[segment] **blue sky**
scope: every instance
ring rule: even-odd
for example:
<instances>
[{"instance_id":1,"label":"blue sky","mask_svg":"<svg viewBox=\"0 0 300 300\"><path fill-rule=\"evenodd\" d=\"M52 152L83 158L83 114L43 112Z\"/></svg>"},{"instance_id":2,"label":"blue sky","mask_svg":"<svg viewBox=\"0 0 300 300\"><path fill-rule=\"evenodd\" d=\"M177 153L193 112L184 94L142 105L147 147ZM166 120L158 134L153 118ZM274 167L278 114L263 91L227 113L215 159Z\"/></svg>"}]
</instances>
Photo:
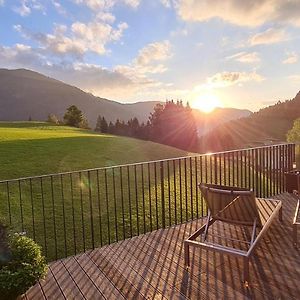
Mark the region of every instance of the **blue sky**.
<instances>
[{"instance_id":1,"label":"blue sky","mask_svg":"<svg viewBox=\"0 0 300 300\"><path fill-rule=\"evenodd\" d=\"M131 102L151 100L182 99L197 108L208 109L216 105L250 109L254 111L278 101L293 98L300 88L300 0L253 0L249 1L231 0L89 0L0 0L0 67L13 69L18 68L28 68L71 84L99 96L123 102Z\"/></svg>"}]
</instances>

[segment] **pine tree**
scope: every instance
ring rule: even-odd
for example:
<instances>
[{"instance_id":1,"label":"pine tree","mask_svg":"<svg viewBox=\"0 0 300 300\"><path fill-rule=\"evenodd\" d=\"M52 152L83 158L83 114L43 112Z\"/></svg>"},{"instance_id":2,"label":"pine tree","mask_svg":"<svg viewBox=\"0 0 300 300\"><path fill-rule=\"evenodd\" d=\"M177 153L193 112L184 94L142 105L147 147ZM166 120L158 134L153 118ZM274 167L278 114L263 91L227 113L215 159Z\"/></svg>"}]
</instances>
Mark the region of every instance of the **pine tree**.
<instances>
[{"instance_id":1,"label":"pine tree","mask_svg":"<svg viewBox=\"0 0 300 300\"><path fill-rule=\"evenodd\" d=\"M83 120L83 115L81 111L75 105L71 105L67 110L64 116L64 123L67 125L75 127L79 127L81 123Z\"/></svg>"},{"instance_id":2,"label":"pine tree","mask_svg":"<svg viewBox=\"0 0 300 300\"><path fill-rule=\"evenodd\" d=\"M101 122L102 120L100 114L97 118L96 125L94 130L97 132L102 132L101 127Z\"/></svg>"},{"instance_id":3,"label":"pine tree","mask_svg":"<svg viewBox=\"0 0 300 300\"><path fill-rule=\"evenodd\" d=\"M108 131L108 125L106 120L103 116L100 123L100 129L102 133L107 133Z\"/></svg>"}]
</instances>

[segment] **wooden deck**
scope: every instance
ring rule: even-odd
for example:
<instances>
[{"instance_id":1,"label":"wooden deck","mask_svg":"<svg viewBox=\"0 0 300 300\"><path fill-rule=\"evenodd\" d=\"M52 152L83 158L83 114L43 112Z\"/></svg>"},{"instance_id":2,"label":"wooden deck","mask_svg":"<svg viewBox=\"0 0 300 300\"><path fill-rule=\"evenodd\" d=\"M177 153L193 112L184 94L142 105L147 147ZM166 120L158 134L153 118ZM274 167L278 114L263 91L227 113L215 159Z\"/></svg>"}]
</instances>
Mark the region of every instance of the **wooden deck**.
<instances>
[{"instance_id":1,"label":"wooden deck","mask_svg":"<svg viewBox=\"0 0 300 300\"><path fill-rule=\"evenodd\" d=\"M203 219L176 226L165 230L159 230L75 256L51 263L47 277L29 290L23 299L160 299L300 299L300 249L296 250L292 244L292 219L296 205L296 200L288 194L282 194L275 198L283 200L283 224L276 220L258 247L250 265L251 286L247 289L242 285L243 265L241 259L198 249L191 250L192 268L187 272L184 267L183 240L199 226L203 223Z\"/></svg>"}]
</instances>

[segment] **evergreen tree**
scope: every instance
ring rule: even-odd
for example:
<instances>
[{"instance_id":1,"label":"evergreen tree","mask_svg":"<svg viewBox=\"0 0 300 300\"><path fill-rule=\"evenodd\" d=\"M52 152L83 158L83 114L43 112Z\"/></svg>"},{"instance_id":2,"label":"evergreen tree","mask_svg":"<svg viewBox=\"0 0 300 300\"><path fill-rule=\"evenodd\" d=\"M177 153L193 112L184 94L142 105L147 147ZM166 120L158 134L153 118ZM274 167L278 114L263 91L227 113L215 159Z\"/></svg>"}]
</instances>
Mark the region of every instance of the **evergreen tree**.
<instances>
[{"instance_id":1,"label":"evergreen tree","mask_svg":"<svg viewBox=\"0 0 300 300\"><path fill-rule=\"evenodd\" d=\"M100 125L101 132L103 133L107 133L108 131L108 125L106 119L103 117L102 117Z\"/></svg>"},{"instance_id":2,"label":"evergreen tree","mask_svg":"<svg viewBox=\"0 0 300 300\"><path fill-rule=\"evenodd\" d=\"M96 125L94 130L97 132L102 132L101 127L101 122L102 120L100 114L97 118Z\"/></svg>"},{"instance_id":3,"label":"evergreen tree","mask_svg":"<svg viewBox=\"0 0 300 300\"><path fill-rule=\"evenodd\" d=\"M80 125L83 120L83 115L81 111L75 105L71 105L67 110L64 116L64 123L67 125L75 127L80 127Z\"/></svg>"}]
</instances>

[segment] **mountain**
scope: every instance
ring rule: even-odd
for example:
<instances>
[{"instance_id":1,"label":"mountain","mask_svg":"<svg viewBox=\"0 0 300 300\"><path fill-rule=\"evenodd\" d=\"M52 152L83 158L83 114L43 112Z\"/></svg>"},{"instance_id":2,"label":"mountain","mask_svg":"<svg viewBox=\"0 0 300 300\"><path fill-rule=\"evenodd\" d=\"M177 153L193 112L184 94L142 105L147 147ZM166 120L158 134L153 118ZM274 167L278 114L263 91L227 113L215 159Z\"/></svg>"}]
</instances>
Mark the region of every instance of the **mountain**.
<instances>
[{"instance_id":1,"label":"mountain","mask_svg":"<svg viewBox=\"0 0 300 300\"><path fill-rule=\"evenodd\" d=\"M286 141L286 135L288 130L292 128L294 120L300 117L300 91L292 100L287 100L283 102L279 101L275 104L260 110L247 117L221 124L210 132L206 134L201 138L200 145L202 151L218 151L252 146L266 144L270 144L276 142Z\"/></svg>"},{"instance_id":2,"label":"mountain","mask_svg":"<svg viewBox=\"0 0 300 300\"><path fill-rule=\"evenodd\" d=\"M95 96L89 93L83 91L78 88L48 77L36 72L24 69L10 70L4 69L0 69L0 120L5 121L22 121L30 119L41 121L45 121L50 113L57 115L61 120L68 106L75 104L81 110L87 118L91 127L95 126L98 115L104 116L107 121L115 121L118 119L126 121L136 116L141 121L146 122L155 105L160 102L156 101L150 101L125 104ZM250 111L230 108L219 108L208 115L198 110L194 110L194 115L196 119L199 135L206 133L220 124L226 121L243 117L250 114Z\"/></svg>"},{"instance_id":3,"label":"mountain","mask_svg":"<svg viewBox=\"0 0 300 300\"><path fill-rule=\"evenodd\" d=\"M212 111L212 112L208 114L202 112L198 110L194 110L194 116L196 120L197 124L198 131L198 135L201 136L206 134L219 125L229 121L238 119L250 116L253 113L249 110L244 109L226 108L217 108Z\"/></svg>"},{"instance_id":4,"label":"mountain","mask_svg":"<svg viewBox=\"0 0 300 300\"><path fill-rule=\"evenodd\" d=\"M32 120L46 120L48 115L52 113L62 118L67 107L73 104L83 111L92 126L94 126L98 115L104 116L109 121L114 121L118 118L126 121L131 118L136 117L141 121L146 121L157 101L140 102L131 104L124 104L114 101L94 96L77 88L35 72L23 69L14 70L0 69L0 120L5 121L9 121L28 120L30 116Z\"/></svg>"}]
</instances>

